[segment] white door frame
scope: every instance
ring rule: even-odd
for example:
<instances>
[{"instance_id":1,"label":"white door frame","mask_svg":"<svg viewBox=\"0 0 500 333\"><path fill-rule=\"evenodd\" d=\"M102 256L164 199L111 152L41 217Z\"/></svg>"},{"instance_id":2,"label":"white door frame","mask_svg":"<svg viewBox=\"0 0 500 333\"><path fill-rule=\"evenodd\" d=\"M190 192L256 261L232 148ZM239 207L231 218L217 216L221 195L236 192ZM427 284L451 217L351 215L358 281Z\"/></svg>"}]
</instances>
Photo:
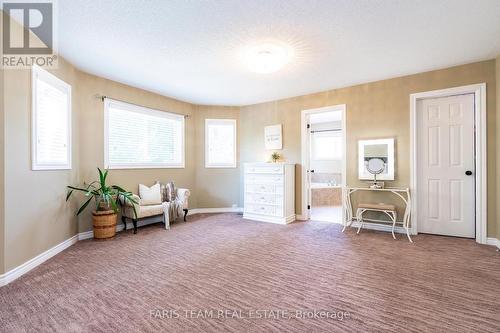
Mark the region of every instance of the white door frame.
<instances>
[{"instance_id":1,"label":"white door frame","mask_svg":"<svg viewBox=\"0 0 500 333\"><path fill-rule=\"evenodd\" d=\"M312 109L302 110L301 115L301 177L302 175L301 186L302 200L301 205L302 210L301 215L296 216L298 220L307 220L311 217L307 208L307 202L308 188L306 187L307 181L307 170L309 167L308 163L309 161L308 157L307 136L307 116L311 114L328 112L333 111L340 111L342 118L342 135L343 141L342 164L342 193L346 184L346 172L347 168L346 155L346 104L338 104L340 105L335 105ZM342 194L342 201L343 211L342 221L344 221L344 209L345 205L344 201L344 197Z\"/></svg>"},{"instance_id":2,"label":"white door frame","mask_svg":"<svg viewBox=\"0 0 500 333\"><path fill-rule=\"evenodd\" d=\"M486 105L486 83L477 84L432 91L416 93L410 95L410 161L412 202L411 221L411 234L418 234L417 222L418 218L417 202L418 198L417 177L418 177L417 168L417 146L418 142L417 131L417 102L424 99L446 97L464 94L475 94L475 112L474 116L475 128L475 216L476 243L486 244L487 240L487 132Z\"/></svg>"}]
</instances>

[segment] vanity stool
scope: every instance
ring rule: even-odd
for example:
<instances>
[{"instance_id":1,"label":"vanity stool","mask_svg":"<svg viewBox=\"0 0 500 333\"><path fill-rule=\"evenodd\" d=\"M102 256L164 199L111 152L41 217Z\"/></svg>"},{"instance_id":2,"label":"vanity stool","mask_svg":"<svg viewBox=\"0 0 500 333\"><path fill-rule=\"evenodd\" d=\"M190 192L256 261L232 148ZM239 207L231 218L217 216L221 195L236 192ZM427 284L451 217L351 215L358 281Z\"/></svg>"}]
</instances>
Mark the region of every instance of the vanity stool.
<instances>
[{"instance_id":1,"label":"vanity stool","mask_svg":"<svg viewBox=\"0 0 500 333\"><path fill-rule=\"evenodd\" d=\"M396 208L394 205L381 203L359 203L356 214L357 221L359 222L359 226L357 232L358 235L364 223L363 218L363 213L367 211L381 212L386 214L392 222L392 238L396 239L394 232L397 218Z\"/></svg>"}]
</instances>

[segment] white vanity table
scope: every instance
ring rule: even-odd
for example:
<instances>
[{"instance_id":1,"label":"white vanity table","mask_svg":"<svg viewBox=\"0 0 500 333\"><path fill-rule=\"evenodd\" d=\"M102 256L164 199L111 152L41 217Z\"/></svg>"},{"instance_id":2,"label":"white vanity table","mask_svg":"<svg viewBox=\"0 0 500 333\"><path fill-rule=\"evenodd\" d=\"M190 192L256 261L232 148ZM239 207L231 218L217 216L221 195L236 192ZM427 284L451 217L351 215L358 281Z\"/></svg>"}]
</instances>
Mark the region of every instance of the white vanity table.
<instances>
[{"instance_id":1,"label":"white vanity table","mask_svg":"<svg viewBox=\"0 0 500 333\"><path fill-rule=\"evenodd\" d=\"M389 180L391 181L395 179L395 142L394 138L386 138L384 139L378 139L362 140L358 141L358 178L361 180L373 180L365 187L346 187L344 191L345 212L344 231L348 225L350 227L355 219L360 224L357 232L359 233L365 222L368 222L386 227L390 223L392 227L392 237L396 238L394 234L395 226L400 224L404 229L409 241L412 242L409 231L411 208L412 202L409 188L384 188L384 182L379 182L379 180ZM404 212L403 219L398 221L397 217L396 206L392 204L382 203L359 203L356 212L356 216L353 216L352 193L366 191L373 192L373 196L384 193L390 193L401 199L404 204ZM366 219L363 215L364 212L375 212L385 214L390 220L370 219Z\"/></svg>"},{"instance_id":2,"label":"white vanity table","mask_svg":"<svg viewBox=\"0 0 500 333\"><path fill-rule=\"evenodd\" d=\"M351 199L351 195L356 192L361 191L384 192L393 194L400 198L403 202L405 206L404 215L402 221L396 221L395 224L400 225L404 228L409 241L412 242L409 231L410 223L411 204L412 204L410 192L409 188L386 188L352 187L346 187L344 192L345 208L345 214L346 218L343 224L344 225L343 232L347 226L351 226L354 219L352 203ZM390 221L379 220L369 219L363 219L375 224L387 226Z\"/></svg>"}]
</instances>

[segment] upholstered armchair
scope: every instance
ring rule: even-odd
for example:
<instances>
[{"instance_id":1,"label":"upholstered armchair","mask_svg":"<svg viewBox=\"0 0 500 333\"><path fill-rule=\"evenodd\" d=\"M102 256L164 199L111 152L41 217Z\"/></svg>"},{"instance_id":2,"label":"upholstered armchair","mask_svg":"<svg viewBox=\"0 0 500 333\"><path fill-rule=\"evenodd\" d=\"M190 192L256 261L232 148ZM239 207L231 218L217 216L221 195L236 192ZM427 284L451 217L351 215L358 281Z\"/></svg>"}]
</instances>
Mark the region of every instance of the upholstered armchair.
<instances>
[{"instance_id":1,"label":"upholstered armchair","mask_svg":"<svg viewBox=\"0 0 500 333\"><path fill-rule=\"evenodd\" d=\"M157 204L153 204L137 195L134 194L133 197L137 203L133 204L128 202L122 202L122 220L125 231L127 227L127 220L131 220L134 227L134 234L137 233L137 221L143 219L156 216L162 216L162 221L165 225L165 229L170 229L170 221L173 221L183 215L184 222L188 213L188 199L190 195L190 191L188 189L178 188L174 190L176 194L173 200L167 201L163 201L166 199L162 194L162 202ZM134 214L134 206L137 215Z\"/></svg>"}]
</instances>

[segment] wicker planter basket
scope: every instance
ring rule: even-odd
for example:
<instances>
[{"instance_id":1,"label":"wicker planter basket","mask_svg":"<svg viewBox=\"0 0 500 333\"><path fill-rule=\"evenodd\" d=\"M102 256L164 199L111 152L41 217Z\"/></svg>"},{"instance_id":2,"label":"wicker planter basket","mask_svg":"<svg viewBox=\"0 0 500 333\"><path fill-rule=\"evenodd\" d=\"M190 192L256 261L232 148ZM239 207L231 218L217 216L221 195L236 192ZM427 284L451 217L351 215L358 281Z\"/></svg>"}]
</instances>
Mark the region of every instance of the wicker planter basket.
<instances>
[{"instance_id":1,"label":"wicker planter basket","mask_svg":"<svg viewBox=\"0 0 500 333\"><path fill-rule=\"evenodd\" d=\"M93 218L93 230L95 239L106 239L114 237L116 233L117 215L113 210L107 210L105 211L96 211L92 212Z\"/></svg>"}]
</instances>

